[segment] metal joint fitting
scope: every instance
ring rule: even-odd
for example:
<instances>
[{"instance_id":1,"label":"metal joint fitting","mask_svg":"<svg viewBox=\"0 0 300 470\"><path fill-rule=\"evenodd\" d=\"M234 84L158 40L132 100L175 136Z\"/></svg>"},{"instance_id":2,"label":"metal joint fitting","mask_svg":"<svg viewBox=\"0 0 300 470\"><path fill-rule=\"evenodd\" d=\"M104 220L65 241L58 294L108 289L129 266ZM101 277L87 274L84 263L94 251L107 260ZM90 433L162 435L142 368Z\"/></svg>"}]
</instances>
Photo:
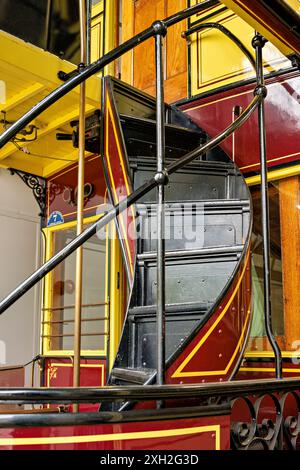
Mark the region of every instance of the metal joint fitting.
<instances>
[{"instance_id":1,"label":"metal joint fitting","mask_svg":"<svg viewBox=\"0 0 300 470\"><path fill-rule=\"evenodd\" d=\"M263 96L261 97L266 98L268 91L267 92L267 87L264 85L259 85L255 88L254 93L254 95L257 96Z\"/></svg>"},{"instance_id":2,"label":"metal joint fitting","mask_svg":"<svg viewBox=\"0 0 300 470\"><path fill-rule=\"evenodd\" d=\"M259 47L263 48L264 46L268 41L266 38L259 34L257 34L253 37L252 42L252 47L254 48Z\"/></svg>"},{"instance_id":3,"label":"metal joint fitting","mask_svg":"<svg viewBox=\"0 0 300 470\"><path fill-rule=\"evenodd\" d=\"M156 35L160 35L164 37L166 36L167 32L167 27L163 21L159 20L157 20L152 24L152 28L154 32Z\"/></svg>"},{"instance_id":4,"label":"metal joint fitting","mask_svg":"<svg viewBox=\"0 0 300 470\"><path fill-rule=\"evenodd\" d=\"M158 185L166 185L169 181L169 176L167 171L165 170L161 171L163 172L157 172L154 177L154 178Z\"/></svg>"},{"instance_id":5,"label":"metal joint fitting","mask_svg":"<svg viewBox=\"0 0 300 470\"><path fill-rule=\"evenodd\" d=\"M81 73L85 68L85 64L82 62L78 64L78 72Z\"/></svg>"}]
</instances>

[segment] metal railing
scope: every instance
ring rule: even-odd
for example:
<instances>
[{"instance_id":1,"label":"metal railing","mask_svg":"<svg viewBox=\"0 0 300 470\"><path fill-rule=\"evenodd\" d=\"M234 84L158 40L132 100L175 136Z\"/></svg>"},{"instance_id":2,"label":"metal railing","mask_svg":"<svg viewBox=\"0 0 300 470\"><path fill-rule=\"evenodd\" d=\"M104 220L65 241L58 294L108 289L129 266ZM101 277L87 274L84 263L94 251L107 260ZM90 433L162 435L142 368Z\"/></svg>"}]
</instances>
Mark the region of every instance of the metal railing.
<instances>
[{"instance_id":1,"label":"metal railing","mask_svg":"<svg viewBox=\"0 0 300 470\"><path fill-rule=\"evenodd\" d=\"M157 173L150 179L89 227L43 265L0 302L0 315L22 296L48 273L52 270L86 241L125 210L154 188L158 186L158 206L157 215L158 219L157 278L157 317L158 351L157 373L158 383L162 384L164 380L165 356L165 323L164 319L165 309L165 283L164 279L165 261L164 232L164 186L167 182L170 175L218 145L235 132L252 114L258 107L259 111L260 150L261 154L262 178L263 231L264 243L265 318L268 335L276 357L276 376L281 378L281 357L279 349L272 331L270 302L269 243L268 192L266 181L266 157L264 111L264 100L266 93L263 76L262 49L264 44L260 36L256 34L256 39L253 44L256 51L256 62L257 84L252 101L239 117L217 136L202 146L190 152L166 168L164 166L164 150L165 146L164 137L165 130L164 123L164 105L163 60L162 48L163 38L167 32L167 28L187 18L208 8L219 4L218 0L207 0L201 3L186 9L162 21L153 22L152 26L116 48L92 64L81 69L68 80L33 107L0 136L0 149L8 142L22 129L41 113L77 86L102 69L111 62L151 37L155 37L157 118Z\"/></svg>"},{"instance_id":2,"label":"metal railing","mask_svg":"<svg viewBox=\"0 0 300 470\"><path fill-rule=\"evenodd\" d=\"M246 381L242 380L229 382L223 382L196 384L185 384L125 386L84 387L49 388L0 388L0 404L14 404L18 405L41 404L71 404L76 403L80 404L87 403L92 404L107 401L143 401L185 399L208 399L214 397L218 398L251 396L266 393L278 393L286 391L298 391L300 388L300 378L286 378L276 382L272 379L250 380Z\"/></svg>"},{"instance_id":3,"label":"metal railing","mask_svg":"<svg viewBox=\"0 0 300 470\"><path fill-rule=\"evenodd\" d=\"M288 449L299 449L298 440L300 433L300 379L290 378L277 381L269 379L188 385L117 386L113 387L89 388L16 389L0 389L0 405L7 404L7 411L3 410L0 414L0 428L46 427L113 424L120 423L172 420L229 415L236 407L242 406L244 411L242 421L231 421L231 444L233 449L255 449L259 450ZM147 402L165 400L166 408L157 410L153 409L139 409L132 411L90 412L62 413L58 411L72 404L89 404L105 402ZM52 405L52 408L40 412L20 409L17 414L9 410L10 405L28 406L32 404ZM268 419L262 419L267 411ZM169 407L167 400L171 401ZM176 399L176 407L173 406Z\"/></svg>"}]
</instances>

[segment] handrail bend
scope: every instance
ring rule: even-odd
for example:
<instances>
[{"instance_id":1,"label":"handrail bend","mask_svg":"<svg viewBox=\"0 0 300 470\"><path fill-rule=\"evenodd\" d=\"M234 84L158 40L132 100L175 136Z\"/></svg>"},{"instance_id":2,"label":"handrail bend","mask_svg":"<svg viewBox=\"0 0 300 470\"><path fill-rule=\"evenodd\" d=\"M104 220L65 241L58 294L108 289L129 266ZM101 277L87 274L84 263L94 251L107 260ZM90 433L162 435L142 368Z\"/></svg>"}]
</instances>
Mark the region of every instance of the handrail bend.
<instances>
[{"instance_id":1,"label":"handrail bend","mask_svg":"<svg viewBox=\"0 0 300 470\"><path fill-rule=\"evenodd\" d=\"M60 263L76 250L80 246L125 210L158 185L160 183L154 176L145 183L105 214L105 215L95 222L82 233L75 238L65 247L46 262L0 302L0 315ZM198 157L204 154L221 143L246 122L264 98L259 87L254 91L255 95L251 102L241 115L222 132L202 146L187 154L174 163L170 164L166 169L167 174L171 175Z\"/></svg>"},{"instance_id":2,"label":"handrail bend","mask_svg":"<svg viewBox=\"0 0 300 470\"><path fill-rule=\"evenodd\" d=\"M188 39L191 35L204 29L212 28L218 30L226 36L239 48L248 59L252 66L255 71L256 67L255 59L245 45L240 41L238 37L222 24L214 22L210 22L206 23L202 23L195 26L181 33L184 39Z\"/></svg>"}]
</instances>

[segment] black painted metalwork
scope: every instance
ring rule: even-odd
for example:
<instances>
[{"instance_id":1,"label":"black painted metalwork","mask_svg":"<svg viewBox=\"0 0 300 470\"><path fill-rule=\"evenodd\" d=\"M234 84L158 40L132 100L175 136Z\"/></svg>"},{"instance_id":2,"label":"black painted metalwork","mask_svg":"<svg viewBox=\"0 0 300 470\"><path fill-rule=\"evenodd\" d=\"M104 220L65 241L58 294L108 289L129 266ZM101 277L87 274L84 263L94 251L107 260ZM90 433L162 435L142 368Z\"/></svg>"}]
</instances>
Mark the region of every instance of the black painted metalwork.
<instances>
[{"instance_id":1,"label":"black painted metalwork","mask_svg":"<svg viewBox=\"0 0 300 470\"><path fill-rule=\"evenodd\" d=\"M277 381L273 379L249 380L194 384L158 385L105 386L100 388L99 387L34 388L0 388L0 404L16 404L20 405L29 404L61 404L84 403L99 403L105 401L113 402L122 400L137 401L170 400L177 399L175 400L198 399L205 400L213 398L231 399L255 395L276 394L281 393L296 392L300 390L300 378L290 378Z\"/></svg>"},{"instance_id":2,"label":"black painted metalwork","mask_svg":"<svg viewBox=\"0 0 300 470\"><path fill-rule=\"evenodd\" d=\"M18 286L0 302L0 315L4 312L38 282L42 279L53 269L96 233L117 217L121 213L144 196L159 184L154 177L143 184L129 196L108 212L99 220L90 225L83 233L75 238L65 247L51 258ZM262 97L257 94L243 113L220 134L202 146L186 155L167 167L167 173L170 175L202 155L213 149L234 132L250 117L261 101Z\"/></svg>"},{"instance_id":3,"label":"black painted metalwork","mask_svg":"<svg viewBox=\"0 0 300 470\"><path fill-rule=\"evenodd\" d=\"M21 180L32 190L34 197L39 207L40 211L39 215L42 219L45 217L46 201L46 180L42 177L25 172L13 168L9 168L11 175L17 174Z\"/></svg>"},{"instance_id":4,"label":"black painted metalwork","mask_svg":"<svg viewBox=\"0 0 300 470\"><path fill-rule=\"evenodd\" d=\"M165 368L167 369L204 325L215 310L216 299L223 297L247 251L251 230L250 194L241 174L225 153L216 148L183 168L178 173L171 175L165 190L165 210L167 234L165 260L166 277L165 284L166 307L165 324ZM108 383L121 385L156 383L157 351L155 346L157 302L157 241L161 238L157 224L157 193L153 190L142 198L135 206L137 232L136 257L133 285L129 298L129 306L124 321L122 336ZM156 100L118 80L107 77L106 81L110 91L110 99L114 106L114 115L124 143L124 160L127 164L129 179L134 190L146 181L157 169L156 161L157 145L155 112ZM165 105L165 119L166 163L175 162L188 151L197 149L201 141L206 142L209 137L202 129L191 123L182 111ZM101 411L131 408L132 403L102 405ZM167 172L158 174L162 181L168 176Z\"/></svg>"},{"instance_id":5,"label":"black painted metalwork","mask_svg":"<svg viewBox=\"0 0 300 470\"><path fill-rule=\"evenodd\" d=\"M165 381L165 344L166 338L165 315L165 185L167 182L164 165L165 161L165 116L164 93L163 49L163 39L167 32L165 25L161 22L156 22L153 25L157 32L155 39L156 75L156 143L157 165L157 171L155 178L158 184L157 191L157 253L157 306L156 323L157 331L156 335L157 349L157 374L156 376L157 384L162 385Z\"/></svg>"},{"instance_id":6,"label":"black painted metalwork","mask_svg":"<svg viewBox=\"0 0 300 470\"><path fill-rule=\"evenodd\" d=\"M45 389L0 389L0 403L4 406L0 419L0 428L7 428L92 425L111 423L158 421L169 419L186 419L198 417L222 416L231 414L231 450L299 450L300 422L300 379L285 379L281 381L268 380L202 384L192 385L137 386L124 387ZM166 400L178 400L176 408L154 409L143 409L131 411L111 411L83 413L67 413L67 405L73 403L92 403L121 400L150 401L162 397ZM59 409L63 408L65 412L30 413L18 414L5 413L5 405L19 405L42 404L57 404ZM243 410L241 422L233 420L238 408L238 415ZM185 401L185 407L177 405Z\"/></svg>"},{"instance_id":7,"label":"black painted metalwork","mask_svg":"<svg viewBox=\"0 0 300 470\"><path fill-rule=\"evenodd\" d=\"M83 413L49 412L44 413L8 414L0 414L0 428L36 427L63 426L92 425L99 425L109 423L114 424L128 422L144 422L148 420L157 421L175 419L187 419L214 416L227 415L230 413L230 404L214 405L202 407L198 406L186 408L172 408L159 410L142 410L122 412Z\"/></svg>"},{"instance_id":8,"label":"black painted metalwork","mask_svg":"<svg viewBox=\"0 0 300 470\"><path fill-rule=\"evenodd\" d=\"M255 91L256 95L263 97L259 104L258 110L259 137L261 172L261 200L262 222L263 250L264 291L264 313L266 332L275 355L276 371L276 379L282 379L282 358L280 348L275 337L272 326L271 286L270 271L270 230L269 207L268 190L267 167L267 160L265 119L264 100L267 95L267 89L264 82L263 59L262 49L267 41L264 37L257 33L253 39L252 44L256 52L256 64L257 86Z\"/></svg>"},{"instance_id":9,"label":"black painted metalwork","mask_svg":"<svg viewBox=\"0 0 300 470\"><path fill-rule=\"evenodd\" d=\"M248 59L254 70L256 66L254 57L252 56L250 52L245 45L241 42L237 36L233 34L230 30L223 25L219 23L213 22L207 23L202 23L195 26L181 33L183 38L188 39L191 35L204 29L212 28L210 29L216 29L222 33L232 41L243 53Z\"/></svg>"},{"instance_id":10,"label":"black painted metalwork","mask_svg":"<svg viewBox=\"0 0 300 470\"><path fill-rule=\"evenodd\" d=\"M237 450L299 450L300 422L300 400L299 391L290 391L284 390L279 394L275 394L267 391L259 396L237 398L231 401L231 406L233 411L235 406L241 406L246 407L248 414L248 420L240 422L233 422L231 428L231 448Z\"/></svg>"},{"instance_id":11,"label":"black painted metalwork","mask_svg":"<svg viewBox=\"0 0 300 470\"><path fill-rule=\"evenodd\" d=\"M299 13L299 9L298 11L291 6L290 6L288 2L281 0L262 0L261 3L270 11L271 15L277 16L299 40L300 38L300 30Z\"/></svg>"},{"instance_id":12,"label":"black painted metalwork","mask_svg":"<svg viewBox=\"0 0 300 470\"><path fill-rule=\"evenodd\" d=\"M50 49L51 28L51 21L53 6L53 0L47 0L46 20L45 21L45 49L48 50Z\"/></svg>"}]
</instances>

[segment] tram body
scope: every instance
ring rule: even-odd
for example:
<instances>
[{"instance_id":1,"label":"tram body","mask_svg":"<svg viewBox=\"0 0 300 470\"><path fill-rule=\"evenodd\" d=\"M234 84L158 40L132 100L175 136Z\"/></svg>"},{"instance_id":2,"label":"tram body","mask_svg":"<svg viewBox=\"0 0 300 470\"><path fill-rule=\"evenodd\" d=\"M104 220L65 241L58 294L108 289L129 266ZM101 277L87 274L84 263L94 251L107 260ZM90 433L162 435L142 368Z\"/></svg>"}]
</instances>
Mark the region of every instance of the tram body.
<instances>
[{"instance_id":1,"label":"tram body","mask_svg":"<svg viewBox=\"0 0 300 470\"><path fill-rule=\"evenodd\" d=\"M260 156L258 114L254 112L248 121L215 149L174 176L166 190L166 211L172 213L170 219L171 235L166 244L166 384L181 385L197 384L252 383L275 378L276 364L274 353L266 334L264 312ZM255 71L241 50L219 31L209 26L215 22L229 29L255 57L252 41L256 29L270 41L263 47L265 80L268 93L265 103L270 230L272 324L275 338L281 349L283 378L297 379L299 375L300 294L299 243L300 136L298 131L300 84L299 60L300 44L298 29L293 35L284 17L277 16L262 2L220 2L170 28L166 41L164 78L166 107L166 167L215 136L239 118L251 102L256 85ZM83 244L83 284L80 387L154 386L156 382L155 304L156 300L154 219L157 212L155 197L144 197L142 207L137 203ZM267 444L257 435L244 441L234 423L249 422L249 410L257 412L257 423L266 418L278 424L274 417L279 406L283 421L298 414L300 400L296 386L292 383L285 393L251 394L211 403L196 397L190 406L175 397L166 400L163 418L154 400L103 401L93 401L79 404L79 412L86 415L86 424L51 424L51 416L57 414L58 402L40 404L41 421L27 428L7 406L0 417L0 449L84 449L111 450L162 449L175 450L248 448L266 448ZM83 227L88 227L148 180L155 172L155 93L154 40L150 39L122 57L121 61L106 68L102 76L93 77L88 86ZM71 105L61 121L41 138L48 139L56 162L45 165L40 174L29 170L27 160L11 153L9 165L17 170L45 177L45 203L41 226L45 242L45 262L66 246L76 236L78 119ZM33 368L39 371L39 382L32 385L46 389L72 387L74 358L75 258L73 253L45 277L41 310L41 350ZM91 22L92 61L144 29L157 19L166 17L197 2L124 1L119 2L97 2ZM202 245L177 242L176 231L193 225L185 213L188 203L201 215ZM279 3L290 19L299 16L299 4L293 0ZM6 384L9 388L22 386L22 376L6 370ZM68 163L61 163L57 144L53 144L54 133L59 134ZM282 447L300 445L289 421L291 431ZM51 65L69 73L71 66L57 58ZM72 403L67 400L59 405L66 415L71 415ZM146 226L149 238L141 242L135 234ZM276 449L278 434L274 433L267 442ZM37 63L47 52L34 50ZM119 14L123 29L117 33L115 25ZM9 44L10 36L1 32L0 40ZM97 413L104 421L97 424L92 416ZM131 418L120 418L122 412L133 413ZM64 103L54 108L62 114ZM67 141L72 131L74 147ZM12 111L17 114L19 105L17 100ZM180 206L180 224L175 221ZM206 28L196 30L203 23L209 24Z\"/></svg>"}]
</instances>

